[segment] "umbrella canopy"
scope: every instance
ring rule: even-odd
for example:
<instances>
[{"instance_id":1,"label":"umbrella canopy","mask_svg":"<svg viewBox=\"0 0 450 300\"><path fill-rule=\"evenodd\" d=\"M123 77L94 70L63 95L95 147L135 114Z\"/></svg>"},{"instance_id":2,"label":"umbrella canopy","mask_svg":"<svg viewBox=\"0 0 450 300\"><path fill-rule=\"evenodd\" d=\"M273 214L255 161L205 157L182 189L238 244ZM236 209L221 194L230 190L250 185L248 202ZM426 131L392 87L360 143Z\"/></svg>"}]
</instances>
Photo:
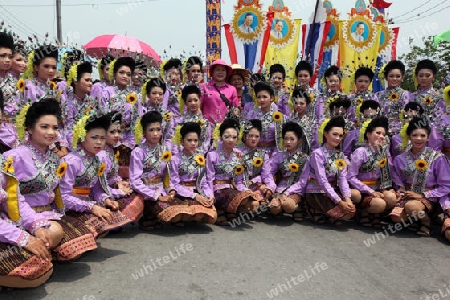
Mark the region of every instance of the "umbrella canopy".
<instances>
[{"instance_id":1,"label":"umbrella canopy","mask_svg":"<svg viewBox=\"0 0 450 300\"><path fill-rule=\"evenodd\" d=\"M113 35L104 35L98 36L83 46L89 56L95 56L99 58L106 54L110 54L114 56L125 56L140 57L138 58L152 65L159 65L161 61L160 57L152 47L145 43L135 38L117 34Z\"/></svg>"}]
</instances>

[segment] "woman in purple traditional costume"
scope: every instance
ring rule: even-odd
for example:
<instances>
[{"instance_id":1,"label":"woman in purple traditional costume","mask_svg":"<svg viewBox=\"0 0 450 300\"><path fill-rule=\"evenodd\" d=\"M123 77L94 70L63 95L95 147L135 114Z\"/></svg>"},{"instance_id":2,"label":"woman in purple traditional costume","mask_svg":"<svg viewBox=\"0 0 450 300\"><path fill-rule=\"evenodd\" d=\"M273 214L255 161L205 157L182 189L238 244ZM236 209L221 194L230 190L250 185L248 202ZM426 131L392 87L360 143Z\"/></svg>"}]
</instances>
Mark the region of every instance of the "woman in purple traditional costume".
<instances>
[{"instance_id":1,"label":"woman in purple traditional costume","mask_svg":"<svg viewBox=\"0 0 450 300\"><path fill-rule=\"evenodd\" d=\"M311 104L308 106L308 110L307 114L314 117L317 121L324 116L319 116L319 110L317 107L318 102L315 101L319 98L319 94L317 90L311 87L311 81L314 73L313 68L308 61L300 61L297 65L295 69L295 73L297 78L297 85L298 85L296 89L300 89L308 93Z\"/></svg>"},{"instance_id":2,"label":"woman in purple traditional costume","mask_svg":"<svg viewBox=\"0 0 450 300\"><path fill-rule=\"evenodd\" d=\"M130 57L121 57L111 62L109 66L109 78L112 85L108 86L103 89L100 111L105 114L115 111L121 112L122 116L122 138L121 143L118 147L120 153L119 160L120 169L119 172L122 178L129 178L128 170L130 155L136 144L140 142L134 140L134 127L138 118L142 113L142 111L140 95L133 92L130 87L132 77L135 67L135 61Z\"/></svg>"},{"instance_id":3,"label":"woman in purple traditional costume","mask_svg":"<svg viewBox=\"0 0 450 300\"><path fill-rule=\"evenodd\" d=\"M272 192L266 184L272 175L270 173L270 162L268 153L264 150L258 148L257 145L258 145L262 130L261 120L255 119L244 122L243 138L243 145L237 148L242 152L242 163L245 170L243 174L244 183L250 190L254 192L253 201L248 201L246 205L243 208L245 212L257 212L261 204L267 206L272 194Z\"/></svg>"},{"instance_id":4,"label":"woman in purple traditional costume","mask_svg":"<svg viewBox=\"0 0 450 300\"><path fill-rule=\"evenodd\" d=\"M308 214L313 222L322 223L326 222L326 216L334 224L339 225L341 220L347 220L351 218L355 215L356 209L351 198L352 192L348 184L347 177L347 160L343 153L338 150L344 135L345 120L341 117L326 119L321 125L319 131L319 143L323 144L321 147L313 151L305 167L305 171L301 176L301 180L307 177L306 194L306 205Z\"/></svg>"},{"instance_id":5,"label":"woman in purple traditional costume","mask_svg":"<svg viewBox=\"0 0 450 300\"><path fill-rule=\"evenodd\" d=\"M77 65L73 65L68 72L67 85L66 92L61 95L61 105L65 126L65 135L67 139L67 142L71 144L73 136L73 130L74 126L80 119L91 111L98 111L98 101L97 101L89 95L92 87L92 79L91 75L92 71L92 65L88 62L83 62Z\"/></svg>"},{"instance_id":6,"label":"woman in purple traditional costume","mask_svg":"<svg viewBox=\"0 0 450 300\"><path fill-rule=\"evenodd\" d=\"M348 112L348 117L352 122L356 123L359 117L356 113L356 108L360 105L365 101L370 100L378 102L378 100L376 96L373 92L369 90L369 88L372 82L374 75L373 71L369 68L365 67L361 67L356 70L354 77L354 82L356 90L353 94L349 95L348 97L351 102L351 106Z\"/></svg>"},{"instance_id":7,"label":"woman in purple traditional costume","mask_svg":"<svg viewBox=\"0 0 450 300\"><path fill-rule=\"evenodd\" d=\"M448 200L450 189L450 167L445 155L426 146L431 130L429 125L426 119L414 117L409 123L408 127L401 132L403 139L409 139L412 145L410 150L397 156L394 160L392 178L398 190L397 191L402 197L393 210L391 216L394 222L406 224L412 228L417 228L417 234L423 236L430 236L430 219L437 211L437 205Z\"/></svg>"},{"instance_id":8,"label":"woman in purple traditional costume","mask_svg":"<svg viewBox=\"0 0 450 300\"><path fill-rule=\"evenodd\" d=\"M161 76L166 79L166 83L167 89L165 92L162 107L166 110L172 113L176 117L180 116L180 108L179 97L181 93L182 87L182 79L183 81L182 70L183 65L180 59L175 58L171 58L166 62L161 65Z\"/></svg>"},{"instance_id":9,"label":"woman in purple traditional costume","mask_svg":"<svg viewBox=\"0 0 450 300\"><path fill-rule=\"evenodd\" d=\"M242 154L235 149L239 136L240 129L238 121L234 119L225 119L223 123L217 125L213 135L216 146L216 150L210 151L207 155L206 177L207 185L204 190L205 196L209 198L214 197L218 216L216 225L230 225L226 220L236 217L237 212L242 211L249 201L253 201L254 193L245 186L243 175L245 169L240 159ZM219 137L221 142L218 147L217 144Z\"/></svg>"},{"instance_id":10,"label":"woman in purple traditional costume","mask_svg":"<svg viewBox=\"0 0 450 300\"><path fill-rule=\"evenodd\" d=\"M67 169L60 183L62 197L68 210L74 210L68 214L82 221L100 235L105 235L108 231L118 229L132 221L122 212L123 207L112 197L105 174L106 168L106 163L102 162L97 154L104 148L106 137L106 130L109 128L110 120L108 116L98 117L93 113L81 118L74 127L72 146L74 150L65 157L62 160Z\"/></svg>"},{"instance_id":11,"label":"woman in purple traditional costume","mask_svg":"<svg viewBox=\"0 0 450 300\"><path fill-rule=\"evenodd\" d=\"M118 203L120 211L132 222L137 221L142 215L144 204L142 196L136 194L130 187L129 183L121 178L118 173L119 169L118 159L120 154L118 150L114 151L114 147L120 143L122 115L117 112L112 112L107 115L110 120L110 124L106 134L106 141L104 149L98 155L102 161L106 164L106 168L105 172L111 195Z\"/></svg>"},{"instance_id":12,"label":"woman in purple traditional costume","mask_svg":"<svg viewBox=\"0 0 450 300\"><path fill-rule=\"evenodd\" d=\"M207 183L205 174L206 170L206 161L203 153L198 151L198 145L200 144L201 126L198 122L186 122L176 134L174 138L175 142L182 144L182 150L173 156L170 162L170 166L168 172L170 179L170 187L166 190L170 191L175 190L176 194L175 199L180 200L191 209L191 215L184 217L183 221L187 221L191 219L197 222L205 222L209 224L214 224L217 217L217 213L214 205L214 198L205 196L203 189Z\"/></svg>"},{"instance_id":13,"label":"woman in purple traditional costume","mask_svg":"<svg viewBox=\"0 0 450 300\"><path fill-rule=\"evenodd\" d=\"M53 99L45 99L25 106L17 118L17 124L19 138L24 139L26 129L29 138L22 145L3 154L7 160L11 160L15 171L15 177L18 181L20 194L24 196L25 204L51 223L52 238L62 240L54 249L57 260L66 261L76 259L84 253L97 248L95 240L95 233L81 222L64 214L72 208L65 201L62 191L60 179L66 172L66 164L60 164L58 157L48 148L56 138L58 131L58 122L61 117L59 103Z\"/></svg>"},{"instance_id":14,"label":"woman in purple traditional costume","mask_svg":"<svg viewBox=\"0 0 450 300\"><path fill-rule=\"evenodd\" d=\"M301 147L303 135L300 125L294 122L288 122L283 125L282 132L283 144L285 150L275 152L271 158L270 167L270 176L267 177L267 186L274 195L273 199L270 203L270 212L274 215L278 215L284 213L292 214L295 221L303 221L302 213L299 207L304 191L306 185L307 177L300 177L303 172L307 174L309 170L304 170L308 156L303 152ZM276 183L272 178L277 177Z\"/></svg>"},{"instance_id":15,"label":"woman in purple traditional costume","mask_svg":"<svg viewBox=\"0 0 450 300\"><path fill-rule=\"evenodd\" d=\"M166 191L171 188L169 186L168 165L172 157L171 151L162 144L162 127L163 117L158 111L148 111L140 120L137 124L135 130L136 140L144 138L144 142L134 149L131 154L130 167L130 187L144 198L144 207L143 216L139 221L140 228L145 231L149 231L160 227L165 223L171 223L182 225L181 221L186 219L192 215L191 209L180 200L175 198L175 190Z\"/></svg>"},{"instance_id":16,"label":"woman in purple traditional costume","mask_svg":"<svg viewBox=\"0 0 450 300\"><path fill-rule=\"evenodd\" d=\"M180 106L184 112L176 121L180 126L185 123L192 122L198 123L201 127L201 132L199 138L199 144L197 148L197 152L201 153L205 156L211 146L212 130L211 125L207 119L203 117L201 110L201 102L200 104L201 93L200 89L195 85L186 85L183 89L181 99ZM172 151L176 153L181 150L174 143Z\"/></svg>"},{"instance_id":17,"label":"woman in purple traditional costume","mask_svg":"<svg viewBox=\"0 0 450 300\"><path fill-rule=\"evenodd\" d=\"M309 109L312 107L314 108L314 104L311 101L311 94L306 90L299 88L295 88L292 94L293 110L288 118L283 116L283 123L290 121L298 123L302 129L303 135L301 148L303 153L308 154L319 147L317 141L317 136L318 126L317 119L313 110ZM281 130L276 130L276 133L279 134Z\"/></svg>"},{"instance_id":18,"label":"woman in purple traditional costume","mask_svg":"<svg viewBox=\"0 0 450 300\"><path fill-rule=\"evenodd\" d=\"M59 243L59 241L54 239L57 236L50 237L49 228L52 226L48 220L35 212L25 205L23 197L15 192L18 183L14 176L14 169L12 159L8 162L1 156L0 168L5 172L2 176L2 186L7 189L9 193L0 188L0 257L2 261L0 265L0 287L25 288L36 287L46 282L53 272L53 266L49 249L54 247L54 243ZM61 235L58 236L60 241Z\"/></svg>"},{"instance_id":19,"label":"woman in purple traditional costume","mask_svg":"<svg viewBox=\"0 0 450 300\"><path fill-rule=\"evenodd\" d=\"M409 102L413 101L413 95L408 91L404 90L400 87L405 73L405 66L401 61L393 60L388 63L379 73L380 76L383 76L387 83L386 89L377 93L376 94L382 110L385 116L387 116L389 123L389 130L388 135L392 136L399 133L401 127L399 113L404 106Z\"/></svg>"},{"instance_id":20,"label":"woman in purple traditional costume","mask_svg":"<svg viewBox=\"0 0 450 300\"><path fill-rule=\"evenodd\" d=\"M0 132L0 152L2 153L18 145L18 142L15 124L16 120L16 116L20 111L23 105L23 96L21 93L24 89L24 79L19 80L20 74L16 74L10 71L12 67L12 62L14 59L13 53L14 45L12 36L4 32L0 32L0 91L3 95L4 101L4 110L2 104L2 112Z\"/></svg>"},{"instance_id":21,"label":"woman in purple traditional costume","mask_svg":"<svg viewBox=\"0 0 450 300\"><path fill-rule=\"evenodd\" d=\"M290 111L290 105L289 103L290 95L285 86L285 82L286 72L284 67L280 64L275 64L270 66L269 73L269 79L272 86L274 90L274 101L277 105L277 110L281 112L284 115L289 115Z\"/></svg>"},{"instance_id":22,"label":"woman in purple traditional costume","mask_svg":"<svg viewBox=\"0 0 450 300\"><path fill-rule=\"evenodd\" d=\"M98 104L100 104L102 99L103 91L106 87L111 86L113 82L110 81L109 73L110 67L110 63L115 60L113 59L115 58L110 55L104 55L98 62L97 67L99 74L100 81L97 82L93 84L90 95Z\"/></svg>"},{"instance_id":23,"label":"woman in purple traditional costume","mask_svg":"<svg viewBox=\"0 0 450 300\"><path fill-rule=\"evenodd\" d=\"M347 176L349 185L356 190L352 190L352 198L355 199L362 211L359 217L359 223L364 226L373 226L377 228L381 228L380 214L384 212L390 212L396 203L396 194L392 187L392 181L390 171L390 167L392 164L389 152L389 145L387 137L388 127L388 121L386 117L378 117L372 120L368 120L363 123L360 128L358 141L364 145L356 149L351 156L351 163L349 167Z\"/></svg>"},{"instance_id":24,"label":"woman in purple traditional costume","mask_svg":"<svg viewBox=\"0 0 450 300\"><path fill-rule=\"evenodd\" d=\"M263 82L259 82L255 84L254 89L257 99L258 107L248 112L248 114L243 116L244 120L257 119L261 119L262 127L261 137L258 146L258 148L266 151L270 156L274 150L279 147L276 142L275 134L276 126L275 122L281 124L282 120L282 113L277 111L277 108L275 108L271 105L275 96L273 88L267 83Z\"/></svg>"}]
</instances>

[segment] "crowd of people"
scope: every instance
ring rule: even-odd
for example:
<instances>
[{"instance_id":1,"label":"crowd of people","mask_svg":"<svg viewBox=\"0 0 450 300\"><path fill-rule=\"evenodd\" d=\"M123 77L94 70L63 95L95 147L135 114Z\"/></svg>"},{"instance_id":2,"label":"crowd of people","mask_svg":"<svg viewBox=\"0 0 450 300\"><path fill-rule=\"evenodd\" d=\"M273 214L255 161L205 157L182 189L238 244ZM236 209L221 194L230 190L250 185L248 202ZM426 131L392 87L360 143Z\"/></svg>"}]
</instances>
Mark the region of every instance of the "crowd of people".
<instances>
[{"instance_id":1,"label":"crowd of people","mask_svg":"<svg viewBox=\"0 0 450 300\"><path fill-rule=\"evenodd\" d=\"M177 227L192 222L226 226L240 214L264 211L275 217L290 217L299 223L306 217L316 224L329 223L337 227L344 220L354 219L358 225L381 229L386 222L414 221L408 228L423 236L430 236L431 222L440 222L443 236L450 240L450 168L447 158L450 153L450 86L439 90L433 87L437 68L433 62L426 59L418 62L414 72L418 90L407 91L400 88L406 68L401 61L393 60L386 64L380 72L386 83L386 90L374 93L369 89L375 72L362 65L353 75L355 91L348 96L340 91L342 73L338 66L328 67L321 81L324 93L309 86L314 70L308 62L302 60L295 66L296 84L291 88L285 86L286 69L280 64L271 65L268 75L254 74L238 65L229 66L224 60L215 60L208 70L209 80L205 80L203 61L194 55L185 60L171 58L161 65L161 76L149 77L145 63L130 57L116 58L106 54L98 59L99 80L94 83L92 65L79 50L68 51L59 61L58 48L53 45L40 45L29 51L3 31L0 35L0 152L1 179L0 198L0 286L17 287L34 287L44 283L53 272L52 261L72 261L97 247L97 239L130 223L137 222L142 231L151 231L169 223Z\"/></svg>"}]
</instances>

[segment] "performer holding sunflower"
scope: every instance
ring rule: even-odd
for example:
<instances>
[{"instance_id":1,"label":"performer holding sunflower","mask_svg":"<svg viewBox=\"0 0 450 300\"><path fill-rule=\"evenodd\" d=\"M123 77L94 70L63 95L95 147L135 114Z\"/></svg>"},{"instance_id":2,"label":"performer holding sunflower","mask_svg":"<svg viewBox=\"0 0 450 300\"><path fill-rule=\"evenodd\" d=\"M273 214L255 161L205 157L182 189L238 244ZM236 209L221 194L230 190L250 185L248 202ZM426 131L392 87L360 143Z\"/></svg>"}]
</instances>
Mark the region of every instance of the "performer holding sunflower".
<instances>
[{"instance_id":1,"label":"performer holding sunflower","mask_svg":"<svg viewBox=\"0 0 450 300\"><path fill-rule=\"evenodd\" d=\"M362 211L359 217L359 223L364 226L373 226L377 228L381 228L380 218L380 214L384 212L390 212L396 203L396 196L395 192L392 188L392 181L390 171L390 164L389 143L387 139L388 121L386 117L379 117L372 120L367 120L361 127L359 131L359 140L357 140L365 146L356 149L351 156L351 162L347 175L350 186L354 188L352 198L358 202ZM373 217L371 221L369 217Z\"/></svg>"},{"instance_id":2,"label":"performer holding sunflower","mask_svg":"<svg viewBox=\"0 0 450 300\"><path fill-rule=\"evenodd\" d=\"M391 136L399 133L401 125L400 124L399 111L409 102L413 101L413 96L409 91L403 90L400 86L403 80L405 73L405 65L400 61L395 60L391 61L380 70L379 75L385 79L387 83L386 89L377 93L376 94L383 112L388 118L389 124L389 130L388 135Z\"/></svg>"},{"instance_id":3,"label":"performer holding sunflower","mask_svg":"<svg viewBox=\"0 0 450 300\"><path fill-rule=\"evenodd\" d=\"M131 80L135 67L135 62L133 58L129 57L120 57L110 63L109 76L110 82L115 83L111 86L108 86L103 89L102 98L100 104L100 111L104 114L110 113L112 111L118 111L122 113L123 121L121 149L121 155L127 155L129 160L130 151L135 147L135 143L140 141L134 141L133 129L137 119L142 112L140 96L132 91L130 87ZM122 164L127 165L128 161Z\"/></svg>"},{"instance_id":4,"label":"performer holding sunflower","mask_svg":"<svg viewBox=\"0 0 450 300\"><path fill-rule=\"evenodd\" d=\"M324 223L327 216L333 224L340 225L340 219L346 220L352 218L356 210L351 198L352 192L348 184L347 177L347 161L343 153L338 150L344 135L345 121L342 117L327 119L321 124L319 131L319 143L324 145L313 151L305 168L306 171L302 173L301 180L309 177L306 187L306 203L307 211L312 221L320 223Z\"/></svg>"},{"instance_id":5,"label":"performer holding sunflower","mask_svg":"<svg viewBox=\"0 0 450 300\"><path fill-rule=\"evenodd\" d=\"M118 203L120 211L131 221L135 222L142 214L144 203L141 195L136 195L130 187L130 185L128 181L122 179L119 175L119 166L118 162L120 154L118 150L114 150L116 146L120 143L122 114L116 112L112 112L107 115L110 122L109 127L106 133L105 147L98 155L102 162L106 164L105 174L110 190L111 195Z\"/></svg>"},{"instance_id":6,"label":"performer holding sunflower","mask_svg":"<svg viewBox=\"0 0 450 300\"><path fill-rule=\"evenodd\" d=\"M89 95L91 91L92 83L92 79L91 75L92 71L92 65L88 62L83 62L79 64L71 66L68 72L67 87L61 97L61 107L63 114L65 125L65 135L67 142L71 144L73 136L73 127L80 119L91 111L98 111L99 107L99 103Z\"/></svg>"},{"instance_id":7,"label":"performer holding sunflower","mask_svg":"<svg viewBox=\"0 0 450 300\"><path fill-rule=\"evenodd\" d=\"M238 121L234 119L225 119L223 123L217 125L214 134L214 140L217 146L217 141L220 137L221 144L215 150L211 151L207 154L206 176L207 185L204 190L205 197L215 197L215 205L218 215L216 224L221 225L229 225L227 219L235 218L237 211L245 211L245 205L251 200L254 195L245 185L243 179L243 174L245 169L241 162L240 158L241 154L235 149L239 136L240 129Z\"/></svg>"},{"instance_id":8,"label":"performer holding sunflower","mask_svg":"<svg viewBox=\"0 0 450 300\"><path fill-rule=\"evenodd\" d=\"M270 171L270 162L268 153L262 149L258 149L257 145L258 145L262 130L261 120L254 119L244 122L243 138L242 136L243 145L238 148L243 154L242 159L242 163L245 169L244 175L244 182L247 187L255 193L253 201L248 201L245 207L247 211L257 212L260 205L261 204L267 205L272 195L272 192L266 184L271 176Z\"/></svg>"},{"instance_id":9,"label":"performer holding sunflower","mask_svg":"<svg viewBox=\"0 0 450 300\"><path fill-rule=\"evenodd\" d=\"M276 124L278 122L280 129L282 124L283 114L277 111L277 108L271 105L275 97L275 93L272 87L268 83L262 82L257 82L254 87L254 91L257 98L258 107L249 111L242 117L246 120L255 119L260 119L262 124L262 128L260 140L257 147L267 152L270 156L276 147L278 148L281 145L277 145L275 136Z\"/></svg>"},{"instance_id":10,"label":"performer holding sunflower","mask_svg":"<svg viewBox=\"0 0 450 300\"><path fill-rule=\"evenodd\" d=\"M436 211L438 202L442 204L448 203L450 190L450 168L445 155L426 146L431 130L430 126L427 120L422 118L414 117L410 122L401 138L410 140L412 147L409 151L401 154L394 159L394 165L392 177L393 181L397 187L399 192L402 196L391 214L392 220L396 222L408 221L408 217L412 217L418 220L415 224L411 224L409 228L417 227L417 235L430 236L430 219Z\"/></svg>"},{"instance_id":11,"label":"performer holding sunflower","mask_svg":"<svg viewBox=\"0 0 450 300\"><path fill-rule=\"evenodd\" d=\"M62 196L62 185L61 178L65 178L67 170L67 163L60 163L58 158L49 148L56 138L58 131L58 122L61 118L61 111L58 102L51 98L47 98L24 107L17 119L18 135L23 139L27 130L28 139L24 144L5 153L7 161L11 160L21 195L23 195L27 206L31 208L52 224L50 229L51 237L54 241L53 245L56 255L56 259L64 261L73 260L86 252L98 248L94 239L96 233L82 222L65 214L65 212L74 209L69 200Z\"/></svg>"},{"instance_id":12,"label":"performer holding sunflower","mask_svg":"<svg viewBox=\"0 0 450 300\"><path fill-rule=\"evenodd\" d=\"M175 190L168 192L164 189L169 187L169 177L165 177L167 174L168 165L172 157L172 152L162 144L162 127L163 117L158 111L148 111L137 123L135 129L135 135L137 142L144 138L144 142L137 147L131 152L130 167L130 187L144 198L144 207L143 216L139 222L140 228L145 231L152 230L161 226L163 222L177 222L181 221L183 214L178 211L166 210L172 206L175 195ZM190 211L186 209L184 214L189 215Z\"/></svg>"},{"instance_id":13,"label":"performer holding sunflower","mask_svg":"<svg viewBox=\"0 0 450 300\"><path fill-rule=\"evenodd\" d=\"M299 208L299 204L305 188L307 178L303 177L299 180L307 160L308 156L302 152L301 144L302 146L303 133L300 125L294 122L288 122L283 125L282 132L283 142L285 150L275 152L271 158L270 169L270 176L267 176L267 186L270 191L276 195L270 203L270 212L274 215L278 215L284 212L293 215L294 220L299 221L303 221L302 213ZM274 176L278 177L275 183Z\"/></svg>"},{"instance_id":14,"label":"performer holding sunflower","mask_svg":"<svg viewBox=\"0 0 450 300\"><path fill-rule=\"evenodd\" d=\"M203 190L207 184L204 174L206 171L206 161L203 153L198 151L198 147L200 142L201 128L201 124L194 122L186 122L180 129L179 135L177 134L175 139L177 144L181 144L182 150L173 156L170 162L169 174L170 178L170 185L168 189L170 191L174 190L176 194L174 202L182 205L173 205L163 213L169 214L169 211L178 212L184 215L180 221L186 221L193 220L197 222L205 222L209 224L214 224L217 217L217 213L214 205L214 197L206 197ZM185 210L189 210L188 214Z\"/></svg>"},{"instance_id":15,"label":"performer holding sunflower","mask_svg":"<svg viewBox=\"0 0 450 300\"><path fill-rule=\"evenodd\" d=\"M96 231L100 235L106 234L108 231L117 229L132 221L121 211L121 207L118 202L113 199L106 177L107 166L100 158L97 154L105 147L106 132L110 124L110 119L106 116L95 116L94 111L91 115L87 115L80 119L74 127L72 146L74 150L61 160L67 163L67 170L61 181L61 193L67 208L74 211L68 214L83 222Z\"/></svg>"}]
</instances>

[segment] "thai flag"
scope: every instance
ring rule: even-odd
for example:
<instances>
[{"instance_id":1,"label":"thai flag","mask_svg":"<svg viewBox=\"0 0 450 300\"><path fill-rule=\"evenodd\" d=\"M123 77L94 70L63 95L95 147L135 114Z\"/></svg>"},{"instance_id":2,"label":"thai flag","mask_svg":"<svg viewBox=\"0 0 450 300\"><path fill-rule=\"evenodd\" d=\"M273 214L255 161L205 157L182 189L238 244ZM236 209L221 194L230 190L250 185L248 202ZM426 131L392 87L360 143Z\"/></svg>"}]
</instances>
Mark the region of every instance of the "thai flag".
<instances>
[{"instance_id":1,"label":"thai flag","mask_svg":"<svg viewBox=\"0 0 450 300\"><path fill-rule=\"evenodd\" d=\"M302 59L306 60L310 62L314 69L314 74L311 80L311 86L315 83L319 72L319 68L322 62L323 58L323 47L331 27L331 21L324 21L326 22L312 24L302 24Z\"/></svg>"},{"instance_id":2,"label":"thai flag","mask_svg":"<svg viewBox=\"0 0 450 300\"><path fill-rule=\"evenodd\" d=\"M230 58L232 64L239 64L253 73L260 73L264 64L267 46L268 46L270 38L270 33L272 22L275 14L271 12L266 14L266 25L259 39L249 44L245 43L234 36L230 29L230 25L225 23L224 27Z\"/></svg>"}]
</instances>

